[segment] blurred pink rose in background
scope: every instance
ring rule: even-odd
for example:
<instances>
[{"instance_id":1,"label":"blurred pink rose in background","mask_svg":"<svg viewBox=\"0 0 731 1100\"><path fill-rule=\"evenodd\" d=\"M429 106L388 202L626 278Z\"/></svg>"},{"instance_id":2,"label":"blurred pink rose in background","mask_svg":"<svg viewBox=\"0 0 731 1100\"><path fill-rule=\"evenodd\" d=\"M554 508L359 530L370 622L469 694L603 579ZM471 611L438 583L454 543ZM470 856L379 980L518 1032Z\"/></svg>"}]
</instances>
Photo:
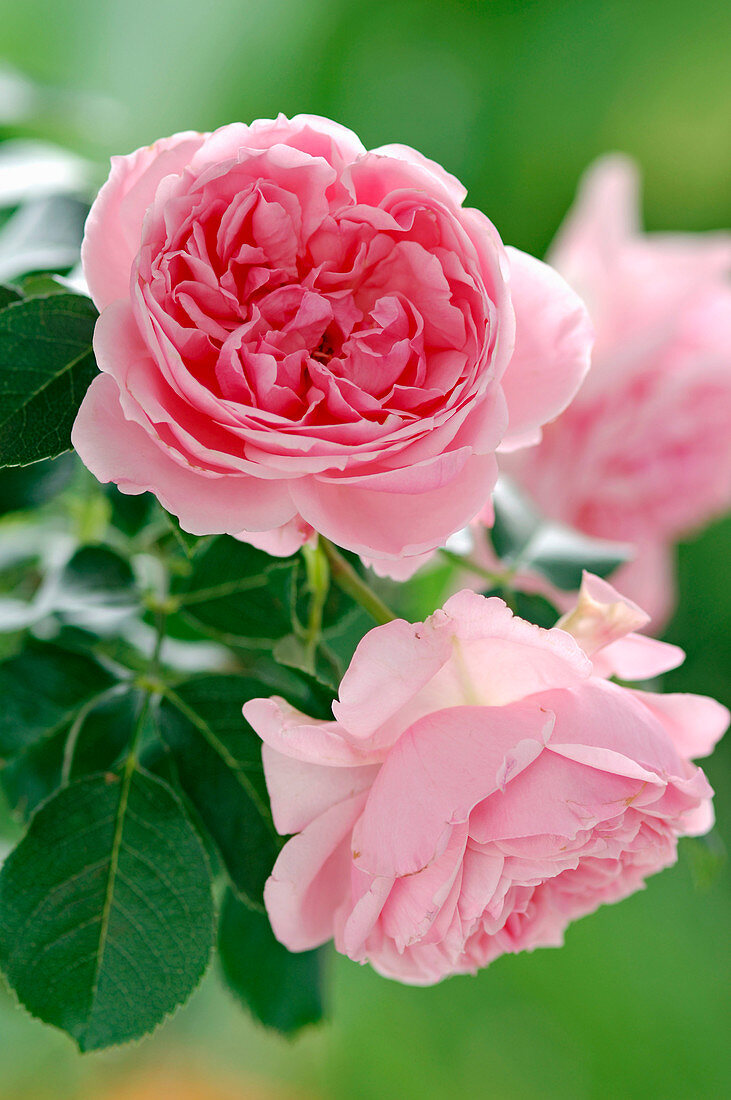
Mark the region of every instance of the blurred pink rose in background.
<instances>
[{"instance_id":1,"label":"blurred pink rose in background","mask_svg":"<svg viewBox=\"0 0 731 1100\"><path fill-rule=\"evenodd\" d=\"M637 558L616 574L616 583L649 610L655 627L668 617L674 602L674 572L671 552L674 541L728 508L731 497L731 238L722 234L643 233L639 225L638 173L632 163L618 154L601 159L588 172L575 203L547 258L586 301L595 326L596 340L591 369L576 399L562 416L545 430L540 445L500 463L522 484L545 514L589 535L637 544Z\"/></svg>"},{"instance_id":2,"label":"blurred pink rose in background","mask_svg":"<svg viewBox=\"0 0 731 1100\"><path fill-rule=\"evenodd\" d=\"M496 476L495 449L537 438L540 425L563 410L588 368L591 328L580 299L550 267L503 244L491 223L479 211L461 208L466 191L456 179L412 149L391 145L368 153L352 132L321 117L227 125L212 134L182 133L114 161L87 222L82 261L91 294L101 313L94 340L101 375L91 385L74 428L73 443L84 462L101 481L114 481L127 494L149 490L195 534L230 532L276 554L292 553L314 529L346 547L376 559L396 560L434 548L486 507Z\"/></svg>"},{"instance_id":3,"label":"blurred pink rose in background","mask_svg":"<svg viewBox=\"0 0 731 1100\"><path fill-rule=\"evenodd\" d=\"M578 607L549 632L513 616L502 601L464 590L422 624L397 620L373 630L360 642L333 708L334 721L312 720L277 698L252 700L243 714L264 741L263 758L275 824L280 833L297 833L283 848L266 887L265 900L275 934L292 951L313 947L333 937L338 950L398 980L421 985L482 967L501 954L560 944L568 922L638 890L646 877L675 861L678 835L705 833L713 821L708 782L690 758L707 754L728 723L728 711L713 700L693 695L652 695L610 683L605 676L641 679L677 665L684 655L677 648L634 633L648 618L600 579L586 575Z\"/></svg>"}]
</instances>

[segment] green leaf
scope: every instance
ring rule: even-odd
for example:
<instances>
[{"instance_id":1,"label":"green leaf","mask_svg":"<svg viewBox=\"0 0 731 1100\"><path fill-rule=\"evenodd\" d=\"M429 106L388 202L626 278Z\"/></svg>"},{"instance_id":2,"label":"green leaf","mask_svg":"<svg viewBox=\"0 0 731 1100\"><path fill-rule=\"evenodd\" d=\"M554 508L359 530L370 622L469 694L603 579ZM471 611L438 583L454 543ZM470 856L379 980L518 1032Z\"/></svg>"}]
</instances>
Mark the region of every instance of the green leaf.
<instances>
[{"instance_id":1,"label":"green leaf","mask_svg":"<svg viewBox=\"0 0 731 1100\"><path fill-rule=\"evenodd\" d=\"M56 275L46 272L28 275L20 280L19 284L23 297L29 298L61 293L74 293L73 289L69 286L68 281Z\"/></svg>"},{"instance_id":2,"label":"green leaf","mask_svg":"<svg viewBox=\"0 0 731 1100\"><path fill-rule=\"evenodd\" d=\"M86 706L116 683L114 677L92 658L80 653L70 652L52 644L31 640L21 653L0 665L0 758L8 758L25 749L30 745L69 728Z\"/></svg>"},{"instance_id":3,"label":"green leaf","mask_svg":"<svg viewBox=\"0 0 731 1100\"><path fill-rule=\"evenodd\" d=\"M282 843L273 828L262 764L260 739L243 718L242 705L251 698L278 695L315 717L332 717L330 692L313 678L275 665L265 659L253 670L254 676L215 674L194 677L168 691L159 711L159 731L174 760L181 789L192 803L218 850L231 881L238 893L252 904L261 906L263 887Z\"/></svg>"},{"instance_id":4,"label":"green leaf","mask_svg":"<svg viewBox=\"0 0 731 1100\"><path fill-rule=\"evenodd\" d=\"M8 305L21 300L22 299L22 295L17 288L4 284L0 284L0 311Z\"/></svg>"},{"instance_id":5,"label":"green leaf","mask_svg":"<svg viewBox=\"0 0 731 1100\"><path fill-rule=\"evenodd\" d=\"M217 847L230 878L237 891L254 904L261 905L263 888L279 849L279 841L272 822L261 759L261 741L244 720L241 707L248 699L270 692L259 681L239 676L212 675L189 680L168 693L162 703L159 715L160 735L173 756L181 788L190 800Z\"/></svg>"},{"instance_id":6,"label":"green leaf","mask_svg":"<svg viewBox=\"0 0 731 1100\"><path fill-rule=\"evenodd\" d=\"M62 603L64 611L71 605L118 608L132 606L139 602L134 575L128 561L106 546L84 546L75 553L65 566L59 579L59 584L62 591Z\"/></svg>"},{"instance_id":7,"label":"green leaf","mask_svg":"<svg viewBox=\"0 0 731 1100\"><path fill-rule=\"evenodd\" d=\"M322 639L312 655L303 639L292 633L278 640L273 647L272 654L277 663L310 676L325 690L335 695L342 677L342 672L336 657Z\"/></svg>"},{"instance_id":8,"label":"green leaf","mask_svg":"<svg viewBox=\"0 0 731 1100\"><path fill-rule=\"evenodd\" d=\"M81 712L79 720L49 738L32 743L27 749L14 757L2 772L2 785L11 808L22 818L27 819L37 806L61 787L66 767L71 780L101 771L111 771L118 762L129 742L135 719L141 707L141 692L120 685L120 692L103 697L96 706Z\"/></svg>"},{"instance_id":9,"label":"green leaf","mask_svg":"<svg viewBox=\"0 0 731 1100\"><path fill-rule=\"evenodd\" d=\"M526 549L544 522L542 516L527 498L507 479L501 478L495 488L493 497L494 523L489 533L495 553L501 561L510 562L523 558Z\"/></svg>"},{"instance_id":10,"label":"green leaf","mask_svg":"<svg viewBox=\"0 0 731 1100\"><path fill-rule=\"evenodd\" d=\"M111 505L111 524L129 538L136 536L147 524L153 517L155 513L156 503L154 496L150 493L132 494L122 493L113 482L103 487L105 493Z\"/></svg>"},{"instance_id":11,"label":"green leaf","mask_svg":"<svg viewBox=\"0 0 731 1100\"><path fill-rule=\"evenodd\" d=\"M49 459L33 463L26 466L6 467L0 470L0 515L10 512L34 508L52 499L69 485L78 461L73 454L66 453L53 460Z\"/></svg>"},{"instance_id":12,"label":"green leaf","mask_svg":"<svg viewBox=\"0 0 731 1100\"><path fill-rule=\"evenodd\" d=\"M229 891L224 899L219 928L218 946L222 968L228 985L261 1023L289 1035L305 1026L321 1020L323 1016L322 996L321 951L291 953L275 939L266 915L248 908Z\"/></svg>"},{"instance_id":13,"label":"green leaf","mask_svg":"<svg viewBox=\"0 0 731 1100\"><path fill-rule=\"evenodd\" d=\"M71 447L70 435L72 426L85 392L97 371L91 344L97 312L89 299L73 294L55 294L11 304L0 313L0 465L24 465L38 460L57 456Z\"/></svg>"},{"instance_id":14,"label":"green leaf","mask_svg":"<svg viewBox=\"0 0 731 1100\"><path fill-rule=\"evenodd\" d=\"M210 873L203 847L176 794L163 782L139 770L123 777L95 776L72 783L43 805L33 819L26 837L8 858L0 874L0 963L19 998L32 1014L68 1032L84 1052L141 1037L188 998L204 973L212 947L214 915Z\"/></svg>"},{"instance_id":15,"label":"green leaf","mask_svg":"<svg viewBox=\"0 0 731 1100\"><path fill-rule=\"evenodd\" d=\"M525 564L539 572L558 588L568 591L579 590L584 569L604 578L632 557L633 549L630 545L590 538L580 533L556 524L546 524L531 543Z\"/></svg>"},{"instance_id":16,"label":"green leaf","mask_svg":"<svg viewBox=\"0 0 731 1100\"><path fill-rule=\"evenodd\" d=\"M554 627L561 613L548 599L538 593L527 593L519 591L494 588L483 593L487 598L495 596L507 601L515 614L527 621L546 629Z\"/></svg>"},{"instance_id":17,"label":"green leaf","mask_svg":"<svg viewBox=\"0 0 731 1100\"><path fill-rule=\"evenodd\" d=\"M273 559L255 548L227 536L219 536L194 555L189 576L176 581L173 588L187 617L224 640L246 644L266 645L291 632L296 592L296 576L299 565L298 559Z\"/></svg>"}]
</instances>

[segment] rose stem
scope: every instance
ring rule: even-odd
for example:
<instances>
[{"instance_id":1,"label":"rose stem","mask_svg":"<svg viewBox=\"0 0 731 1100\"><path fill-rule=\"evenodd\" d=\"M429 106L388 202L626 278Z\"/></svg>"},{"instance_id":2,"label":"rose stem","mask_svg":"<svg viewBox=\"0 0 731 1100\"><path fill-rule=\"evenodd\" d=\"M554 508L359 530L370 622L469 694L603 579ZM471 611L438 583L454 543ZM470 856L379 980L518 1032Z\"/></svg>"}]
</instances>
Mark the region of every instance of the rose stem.
<instances>
[{"instance_id":1,"label":"rose stem","mask_svg":"<svg viewBox=\"0 0 731 1100\"><path fill-rule=\"evenodd\" d=\"M347 594L369 613L376 622L382 625L393 620L397 617L359 575L333 544L325 538L320 535L320 543L329 563L333 581Z\"/></svg>"}]
</instances>

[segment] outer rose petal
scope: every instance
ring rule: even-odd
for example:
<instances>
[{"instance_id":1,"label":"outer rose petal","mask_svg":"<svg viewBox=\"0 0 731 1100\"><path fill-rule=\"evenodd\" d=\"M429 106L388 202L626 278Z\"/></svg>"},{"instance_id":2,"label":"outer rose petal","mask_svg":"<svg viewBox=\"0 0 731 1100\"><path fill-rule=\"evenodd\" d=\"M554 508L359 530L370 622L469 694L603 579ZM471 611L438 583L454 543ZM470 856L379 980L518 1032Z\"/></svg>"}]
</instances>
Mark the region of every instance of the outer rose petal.
<instances>
[{"instance_id":1,"label":"outer rose petal","mask_svg":"<svg viewBox=\"0 0 731 1100\"><path fill-rule=\"evenodd\" d=\"M606 647L593 657L594 675L608 677L615 676L622 680L633 681L647 680L679 666L685 659L684 651L678 647L643 635L632 633Z\"/></svg>"},{"instance_id":2,"label":"outer rose petal","mask_svg":"<svg viewBox=\"0 0 731 1100\"><path fill-rule=\"evenodd\" d=\"M596 161L584 175L576 201L552 244L549 259L573 285L582 284L585 271L600 268L625 242L639 231L639 174L633 161L621 154L611 154Z\"/></svg>"},{"instance_id":3,"label":"outer rose petal","mask_svg":"<svg viewBox=\"0 0 731 1100\"><path fill-rule=\"evenodd\" d=\"M657 694L634 690L632 694L642 702L662 724L678 752L687 759L695 759L709 754L728 727L731 716L727 708L709 697L680 693Z\"/></svg>"},{"instance_id":4,"label":"outer rose petal","mask_svg":"<svg viewBox=\"0 0 731 1100\"><path fill-rule=\"evenodd\" d=\"M242 541L246 542L272 556L281 557L289 557L298 551L302 545L314 537L315 533L311 527L302 521L301 517L297 516L286 524L271 531L259 532L242 531L237 533L236 538Z\"/></svg>"},{"instance_id":5,"label":"outer rose petal","mask_svg":"<svg viewBox=\"0 0 731 1100\"><path fill-rule=\"evenodd\" d=\"M584 303L559 274L546 264L512 247L507 247L511 267L510 288L516 319L515 349L502 381L509 411L509 428L501 446L503 451L540 439L540 426L558 416L567 406L578 390L589 368L593 339L593 329Z\"/></svg>"},{"instance_id":6,"label":"outer rose petal","mask_svg":"<svg viewBox=\"0 0 731 1100\"><path fill-rule=\"evenodd\" d=\"M381 764L358 767L334 767L309 763L283 754L264 744L262 752L263 763L274 823L278 832L282 835L301 831L316 818L336 804L350 799L372 786Z\"/></svg>"},{"instance_id":7,"label":"outer rose petal","mask_svg":"<svg viewBox=\"0 0 731 1100\"><path fill-rule=\"evenodd\" d=\"M309 763L349 768L377 762L383 755L367 751L367 747L362 751L344 736L344 732L337 722L311 718L297 710L280 697L250 699L243 707L244 717L265 743L281 754Z\"/></svg>"},{"instance_id":8,"label":"outer rose petal","mask_svg":"<svg viewBox=\"0 0 731 1100\"><path fill-rule=\"evenodd\" d=\"M459 180L437 163L410 147L396 143L392 143L372 150L373 154L391 157L411 162L430 172L444 189L455 204L460 207L467 195L467 190Z\"/></svg>"},{"instance_id":9,"label":"outer rose petal","mask_svg":"<svg viewBox=\"0 0 731 1100\"><path fill-rule=\"evenodd\" d=\"M328 538L344 547L367 557L397 558L418 555L440 543L450 533L464 526L481 508L497 478L497 464L493 455L471 455L455 478L442 486L419 494L379 491L314 476L291 482L292 496L303 519ZM363 542L363 531L368 531L369 545Z\"/></svg>"},{"instance_id":10,"label":"outer rose petal","mask_svg":"<svg viewBox=\"0 0 731 1100\"><path fill-rule=\"evenodd\" d=\"M435 675L451 656L451 647L443 615L438 622L435 616L423 624L413 624L398 620L373 629L361 639L340 685L339 698L333 705L333 713L348 734L360 741L365 741L417 694Z\"/></svg>"},{"instance_id":11,"label":"outer rose petal","mask_svg":"<svg viewBox=\"0 0 731 1100\"><path fill-rule=\"evenodd\" d=\"M554 715L533 703L518 703L503 707L454 707L431 714L415 723L393 747L375 781L363 815L354 832L355 866L373 875L408 875L419 871L444 850L453 826L464 822L476 804L502 786L540 754L552 728Z\"/></svg>"},{"instance_id":12,"label":"outer rose petal","mask_svg":"<svg viewBox=\"0 0 731 1100\"><path fill-rule=\"evenodd\" d=\"M635 558L619 568L613 578L618 589L634 600L638 601L650 617L650 627L653 633L660 632L671 616L676 602L675 559L675 551L673 547L657 543L637 545Z\"/></svg>"},{"instance_id":13,"label":"outer rose petal","mask_svg":"<svg viewBox=\"0 0 731 1100\"><path fill-rule=\"evenodd\" d=\"M276 938L292 951L302 951L318 946L333 937L335 913L348 898L350 880L349 871L351 860L350 836L354 825L362 810L366 795L361 793L354 798L333 806L287 843L278 857L264 891L266 907Z\"/></svg>"},{"instance_id":14,"label":"outer rose petal","mask_svg":"<svg viewBox=\"0 0 731 1100\"><path fill-rule=\"evenodd\" d=\"M205 139L206 135L190 131L176 134L126 155L113 157L110 176L101 189L87 218L81 250L82 265L92 299L100 311L114 300L128 295L132 263L139 250L143 219L153 199L158 185L165 176L182 172Z\"/></svg>"},{"instance_id":15,"label":"outer rose petal","mask_svg":"<svg viewBox=\"0 0 731 1100\"><path fill-rule=\"evenodd\" d=\"M178 516L182 527L194 534L226 533L236 535L245 522L251 525L252 519L264 529L280 526L290 520L295 512L289 494L287 482L262 481L243 475L218 477L206 476L178 463L162 443L156 441L138 424L124 418L119 401L119 388L111 376L101 373L92 383L83 400L72 431L72 444L87 467L102 483L115 481L122 492L133 495L152 490L167 510Z\"/></svg>"}]
</instances>

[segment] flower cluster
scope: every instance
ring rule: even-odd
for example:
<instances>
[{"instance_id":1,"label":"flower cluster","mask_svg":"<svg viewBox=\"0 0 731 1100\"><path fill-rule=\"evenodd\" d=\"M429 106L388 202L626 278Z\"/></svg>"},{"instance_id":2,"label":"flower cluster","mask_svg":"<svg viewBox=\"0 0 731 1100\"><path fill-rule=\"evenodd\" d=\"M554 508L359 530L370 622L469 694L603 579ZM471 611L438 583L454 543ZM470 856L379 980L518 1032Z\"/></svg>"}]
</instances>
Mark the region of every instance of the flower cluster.
<instances>
[{"instance_id":1,"label":"flower cluster","mask_svg":"<svg viewBox=\"0 0 731 1100\"><path fill-rule=\"evenodd\" d=\"M321 535L402 580L467 523L489 523L499 460L547 514L590 535L632 542L640 553L619 584L660 616L670 607L667 551L673 539L731 501L729 240L644 236L636 224L633 168L617 157L595 166L546 264L504 244L484 214L466 207L461 183L415 150L395 144L367 152L353 132L325 119L304 115L175 136L115 160L90 213L82 253L84 272L99 311L93 346L101 372L89 388L74 426L73 443L92 473L132 494L152 491L192 534L228 534L282 557ZM548 631L517 617L502 600L462 590L422 623L393 620L364 636L341 683L331 720L312 719L277 696L248 701L244 716L260 737L274 824L288 839L268 880L264 899L276 937L294 952L334 939L338 950L398 980L423 985L483 966L501 954L561 943L568 922L629 894L676 857L677 837L705 832L712 825L711 789L692 759L709 752L728 722L728 712L713 700L691 695L655 695L613 681L643 681L679 664L682 651L640 634L649 617L605 582L586 573L577 603Z\"/></svg>"}]
</instances>

